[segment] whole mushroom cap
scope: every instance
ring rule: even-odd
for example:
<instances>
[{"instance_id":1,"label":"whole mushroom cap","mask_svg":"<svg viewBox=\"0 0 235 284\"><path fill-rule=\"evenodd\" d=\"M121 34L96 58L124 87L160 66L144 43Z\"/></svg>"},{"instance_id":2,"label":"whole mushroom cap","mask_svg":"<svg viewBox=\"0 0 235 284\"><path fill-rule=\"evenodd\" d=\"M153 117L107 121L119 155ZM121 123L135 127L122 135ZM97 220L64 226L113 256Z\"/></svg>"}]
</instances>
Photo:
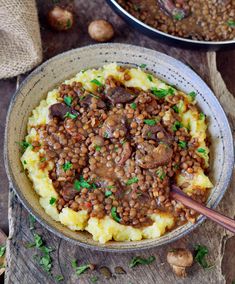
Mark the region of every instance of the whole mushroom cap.
<instances>
[{"instance_id":1,"label":"whole mushroom cap","mask_svg":"<svg viewBox=\"0 0 235 284\"><path fill-rule=\"evenodd\" d=\"M171 265L182 267L188 267L192 265L193 261L193 256L191 252L191 251L184 249L175 249L169 252L168 251L167 258L167 262Z\"/></svg>"}]
</instances>

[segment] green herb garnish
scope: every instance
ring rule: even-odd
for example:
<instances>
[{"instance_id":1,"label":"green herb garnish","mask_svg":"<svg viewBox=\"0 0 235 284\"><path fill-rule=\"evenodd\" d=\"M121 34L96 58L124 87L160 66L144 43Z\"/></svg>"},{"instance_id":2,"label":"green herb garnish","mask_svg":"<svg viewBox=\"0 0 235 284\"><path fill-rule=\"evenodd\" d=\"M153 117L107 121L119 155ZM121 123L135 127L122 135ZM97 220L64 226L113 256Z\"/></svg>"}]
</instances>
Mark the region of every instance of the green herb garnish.
<instances>
[{"instance_id":1,"label":"green herb garnish","mask_svg":"<svg viewBox=\"0 0 235 284\"><path fill-rule=\"evenodd\" d=\"M33 148L32 144L24 140L23 141L19 143L19 144L21 148L23 153L28 147L29 147Z\"/></svg>"},{"instance_id":2,"label":"green herb garnish","mask_svg":"<svg viewBox=\"0 0 235 284\"><path fill-rule=\"evenodd\" d=\"M72 163L70 162L66 162L65 165L64 163L62 167L65 172L68 170L70 170L72 167Z\"/></svg>"},{"instance_id":3,"label":"green herb garnish","mask_svg":"<svg viewBox=\"0 0 235 284\"><path fill-rule=\"evenodd\" d=\"M73 25L72 24L70 19L68 19L66 23L66 27L69 28Z\"/></svg>"},{"instance_id":4,"label":"green herb garnish","mask_svg":"<svg viewBox=\"0 0 235 284\"><path fill-rule=\"evenodd\" d=\"M204 269L212 267L207 263L207 262L205 258L205 257L208 253L208 250L206 246L200 245L196 245L194 248L195 255L194 257L195 261L199 263Z\"/></svg>"},{"instance_id":5,"label":"green herb garnish","mask_svg":"<svg viewBox=\"0 0 235 284\"><path fill-rule=\"evenodd\" d=\"M32 230L34 229L34 227L36 220L34 216L30 215L29 216L29 221L30 225L29 229Z\"/></svg>"},{"instance_id":6,"label":"green herb garnish","mask_svg":"<svg viewBox=\"0 0 235 284\"><path fill-rule=\"evenodd\" d=\"M176 121L173 125L172 130L175 131L176 131L183 127L182 123L178 121Z\"/></svg>"},{"instance_id":7,"label":"green herb garnish","mask_svg":"<svg viewBox=\"0 0 235 284\"><path fill-rule=\"evenodd\" d=\"M147 132L147 136L149 139L152 135L152 132L150 131Z\"/></svg>"},{"instance_id":8,"label":"green herb garnish","mask_svg":"<svg viewBox=\"0 0 235 284\"><path fill-rule=\"evenodd\" d=\"M92 276L94 277L90 277L92 278L90 279L92 283L96 283L98 281L98 277L96 276Z\"/></svg>"},{"instance_id":9,"label":"green herb garnish","mask_svg":"<svg viewBox=\"0 0 235 284\"><path fill-rule=\"evenodd\" d=\"M96 145L94 146L95 150L96 151L100 151L101 150L101 146Z\"/></svg>"},{"instance_id":10,"label":"green herb garnish","mask_svg":"<svg viewBox=\"0 0 235 284\"><path fill-rule=\"evenodd\" d=\"M65 278L61 275L56 275L55 277L55 281L58 282L65 280L63 279Z\"/></svg>"},{"instance_id":11,"label":"green herb garnish","mask_svg":"<svg viewBox=\"0 0 235 284\"><path fill-rule=\"evenodd\" d=\"M121 142L120 140L121 145L123 145L127 142L126 141L124 138Z\"/></svg>"},{"instance_id":12,"label":"green herb garnish","mask_svg":"<svg viewBox=\"0 0 235 284\"><path fill-rule=\"evenodd\" d=\"M197 152L204 154L206 154L206 150L203 148L199 148L198 147Z\"/></svg>"},{"instance_id":13,"label":"green herb garnish","mask_svg":"<svg viewBox=\"0 0 235 284\"><path fill-rule=\"evenodd\" d=\"M174 94L174 90L173 88L165 89L158 89L155 87L154 86L151 90L154 96L158 97L156 98L162 99L166 97L168 95L172 95Z\"/></svg>"},{"instance_id":14,"label":"green herb garnish","mask_svg":"<svg viewBox=\"0 0 235 284\"><path fill-rule=\"evenodd\" d=\"M130 263L129 266L131 268L135 267L137 265L146 265L151 264L154 260L155 262L155 257L153 256L151 256L148 258L137 257L139 256L135 257L132 258Z\"/></svg>"},{"instance_id":15,"label":"green herb garnish","mask_svg":"<svg viewBox=\"0 0 235 284\"><path fill-rule=\"evenodd\" d=\"M142 64L138 67L143 68L144 68L148 65L146 64Z\"/></svg>"},{"instance_id":16,"label":"green herb garnish","mask_svg":"<svg viewBox=\"0 0 235 284\"><path fill-rule=\"evenodd\" d=\"M228 20L227 23L228 26L231 27L235 27L235 21L233 20Z\"/></svg>"},{"instance_id":17,"label":"green herb garnish","mask_svg":"<svg viewBox=\"0 0 235 284\"><path fill-rule=\"evenodd\" d=\"M148 125L153 126L156 124L156 120L154 119L146 119L145 118L144 123Z\"/></svg>"},{"instance_id":18,"label":"green herb garnish","mask_svg":"<svg viewBox=\"0 0 235 284\"><path fill-rule=\"evenodd\" d=\"M130 106L132 109L136 110L137 106L137 104L135 103L131 103Z\"/></svg>"},{"instance_id":19,"label":"green herb garnish","mask_svg":"<svg viewBox=\"0 0 235 284\"><path fill-rule=\"evenodd\" d=\"M71 106L72 101L72 97L68 96L65 96L64 99L64 101L67 106Z\"/></svg>"},{"instance_id":20,"label":"green herb garnish","mask_svg":"<svg viewBox=\"0 0 235 284\"><path fill-rule=\"evenodd\" d=\"M183 141L179 141L178 144L180 148L185 149L187 146L187 142Z\"/></svg>"},{"instance_id":21,"label":"green herb garnish","mask_svg":"<svg viewBox=\"0 0 235 284\"><path fill-rule=\"evenodd\" d=\"M46 157L44 157L40 159L40 162L45 162L46 161Z\"/></svg>"},{"instance_id":22,"label":"green herb garnish","mask_svg":"<svg viewBox=\"0 0 235 284\"><path fill-rule=\"evenodd\" d=\"M90 264L83 265L79 266L78 267L77 262L74 258L74 260L72 260L71 264L72 266L75 270L77 275L81 275L83 273L88 269L91 267Z\"/></svg>"},{"instance_id":23,"label":"green herb garnish","mask_svg":"<svg viewBox=\"0 0 235 284\"><path fill-rule=\"evenodd\" d=\"M90 82L95 84L96 85L100 87L104 85L99 81L96 79L91 80Z\"/></svg>"},{"instance_id":24,"label":"green herb garnish","mask_svg":"<svg viewBox=\"0 0 235 284\"><path fill-rule=\"evenodd\" d=\"M117 208L116 207L112 207L111 210L111 215L114 220L119 223L120 223L121 219L118 215L117 210Z\"/></svg>"},{"instance_id":25,"label":"green herb garnish","mask_svg":"<svg viewBox=\"0 0 235 284\"><path fill-rule=\"evenodd\" d=\"M112 191L105 191L105 197L108 197L112 195L113 194Z\"/></svg>"},{"instance_id":26,"label":"green herb garnish","mask_svg":"<svg viewBox=\"0 0 235 284\"><path fill-rule=\"evenodd\" d=\"M136 183L140 180L136 177L134 177L130 179L126 182L126 185L130 185L134 183Z\"/></svg>"},{"instance_id":27,"label":"green herb garnish","mask_svg":"<svg viewBox=\"0 0 235 284\"><path fill-rule=\"evenodd\" d=\"M147 74L147 77L150 82L154 81L153 80L152 76L149 74Z\"/></svg>"},{"instance_id":28,"label":"green herb garnish","mask_svg":"<svg viewBox=\"0 0 235 284\"><path fill-rule=\"evenodd\" d=\"M27 164L26 160L24 160L23 163L25 166Z\"/></svg>"},{"instance_id":29,"label":"green herb garnish","mask_svg":"<svg viewBox=\"0 0 235 284\"><path fill-rule=\"evenodd\" d=\"M67 112L64 117L64 118L68 118L75 119L79 116L76 114L74 114Z\"/></svg>"},{"instance_id":30,"label":"green herb garnish","mask_svg":"<svg viewBox=\"0 0 235 284\"><path fill-rule=\"evenodd\" d=\"M51 198L49 202L50 206L51 205L55 204L56 200L56 198L52 197Z\"/></svg>"},{"instance_id":31,"label":"green herb garnish","mask_svg":"<svg viewBox=\"0 0 235 284\"><path fill-rule=\"evenodd\" d=\"M177 10L173 15L173 19L178 20L178 21L183 19L184 17L184 12L179 10Z\"/></svg>"},{"instance_id":32,"label":"green herb garnish","mask_svg":"<svg viewBox=\"0 0 235 284\"><path fill-rule=\"evenodd\" d=\"M204 113L200 113L199 115L199 119L202 120L206 119L205 118L205 114Z\"/></svg>"},{"instance_id":33,"label":"green herb garnish","mask_svg":"<svg viewBox=\"0 0 235 284\"><path fill-rule=\"evenodd\" d=\"M0 257L3 257L5 255L6 247L7 246L0 246Z\"/></svg>"},{"instance_id":34,"label":"green herb garnish","mask_svg":"<svg viewBox=\"0 0 235 284\"><path fill-rule=\"evenodd\" d=\"M191 100L194 100L197 94L195 94L197 93L193 91L187 94L193 99Z\"/></svg>"},{"instance_id":35,"label":"green herb garnish","mask_svg":"<svg viewBox=\"0 0 235 284\"><path fill-rule=\"evenodd\" d=\"M107 132L104 132L104 138L108 138L109 136Z\"/></svg>"},{"instance_id":36,"label":"green herb garnish","mask_svg":"<svg viewBox=\"0 0 235 284\"><path fill-rule=\"evenodd\" d=\"M175 105L171 108L177 113L179 113L179 109L177 105Z\"/></svg>"},{"instance_id":37,"label":"green herb garnish","mask_svg":"<svg viewBox=\"0 0 235 284\"><path fill-rule=\"evenodd\" d=\"M82 175L79 180L75 180L74 185L74 190L75 188L78 192L79 191L83 188L91 189L92 188L96 188L96 185L94 183L90 184L89 181L85 180Z\"/></svg>"},{"instance_id":38,"label":"green herb garnish","mask_svg":"<svg viewBox=\"0 0 235 284\"><path fill-rule=\"evenodd\" d=\"M159 177L161 181L165 179L164 178L166 177L166 174L162 168L159 168L156 172L157 176Z\"/></svg>"}]
</instances>

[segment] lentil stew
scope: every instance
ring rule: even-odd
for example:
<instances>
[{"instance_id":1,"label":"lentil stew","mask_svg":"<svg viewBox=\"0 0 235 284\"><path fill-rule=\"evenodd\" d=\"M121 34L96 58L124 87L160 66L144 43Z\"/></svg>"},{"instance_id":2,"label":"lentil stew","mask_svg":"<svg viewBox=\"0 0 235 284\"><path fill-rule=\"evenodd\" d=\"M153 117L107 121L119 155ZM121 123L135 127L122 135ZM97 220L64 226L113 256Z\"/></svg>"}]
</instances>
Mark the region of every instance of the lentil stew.
<instances>
[{"instance_id":1,"label":"lentil stew","mask_svg":"<svg viewBox=\"0 0 235 284\"><path fill-rule=\"evenodd\" d=\"M169 193L171 184L176 184L194 199L202 203L207 200L208 190L212 185L208 177L209 155L209 144L206 132L206 116L200 112L196 104L195 91L186 94L170 86L139 68L124 68L113 63L96 70L81 71L75 78L66 81L56 89L48 93L48 97L33 111L33 115L29 120L26 141L26 149L21 159L23 165L41 198L40 202L48 214L73 230L86 230L93 234L93 239L105 242L113 238L117 240L132 240L160 236L168 230L181 225L188 221L195 222L197 215L193 210L187 209L181 204L170 198ZM132 227L137 237L122 237L116 233L102 240L95 236L105 230L106 223L112 221L114 228L117 224L121 230ZM102 221L101 232L96 232ZM159 232L154 234L148 228Z\"/></svg>"}]
</instances>

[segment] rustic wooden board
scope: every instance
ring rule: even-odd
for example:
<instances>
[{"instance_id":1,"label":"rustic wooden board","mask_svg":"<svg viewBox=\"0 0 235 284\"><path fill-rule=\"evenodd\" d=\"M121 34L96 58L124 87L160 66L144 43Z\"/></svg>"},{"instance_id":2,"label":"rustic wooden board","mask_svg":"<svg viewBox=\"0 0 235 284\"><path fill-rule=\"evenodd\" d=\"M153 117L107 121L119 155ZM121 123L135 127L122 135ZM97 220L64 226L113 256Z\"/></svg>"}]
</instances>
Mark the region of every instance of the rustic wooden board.
<instances>
[{"instance_id":1,"label":"rustic wooden board","mask_svg":"<svg viewBox=\"0 0 235 284\"><path fill-rule=\"evenodd\" d=\"M203 283L226 283L225 276L229 284L235 277L235 272L231 265L234 261L234 254L231 250L235 244L235 238L211 222L207 221L196 230L184 238L172 244L159 248L133 253L105 253L82 248L65 241L53 235L39 224L36 224L36 232L42 235L47 245L55 249L52 254L53 260L52 275L63 274L65 281L60 283L79 283L84 284L91 283L91 277L95 275L99 278L97 283L134 284L190 283L194 284ZM38 4L42 26L42 36L44 44L44 52L48 58L62 51L92 43L86 33L86 26L94 18L108 18L113 24L116 30L115 42L130 43L147 47L164 52L184 62L195 70L213 89L228 115L233 131L235 130L235 99L227 89L216 67L216 58L215 53L208 53L197 51L189 51L170 47L152 40L131 29L117 16L111 10L102 0L92 1L76 0L73 4L78 12L78 20L74 30L69 33L54 33L46 27L45 18L46 12L51 3L47 1L38 1ZM14 193L10 190L9 207L9 219L10 233L8 242L7 263L5 283L43 283L56 283L54 277L45 273L32 257L38 251L34 248L30 249L26 248L26 244L33 241L32 232L29 228L29 215L17 199ZM182 280L175 277L166 261L167 250L173 247L187 247L192 249L193 245L198 243L206 245L210 251L209 262L215 265L212 269L204 271L196 263L190 270L188 278ZM229 216L234 217L235 211L235 193L232 189L235 184L235 174L231 185L217 210ZM148 266L140 266L133 269L128 268L128 264L131 258L137 255L146 256L155 255L156 262ZM93 272L88 272L78 277L71 266L71 261L76 258L79 264L92 263L97 264L97 269ZM109 267L113 274L112 278L107 280L99 272L99 268L103 266ZM127 274L123 275L114 274L114 267L121 266L126 270ZM224 257L225 250L228 257Z\"/></svg>"}]
</instances>

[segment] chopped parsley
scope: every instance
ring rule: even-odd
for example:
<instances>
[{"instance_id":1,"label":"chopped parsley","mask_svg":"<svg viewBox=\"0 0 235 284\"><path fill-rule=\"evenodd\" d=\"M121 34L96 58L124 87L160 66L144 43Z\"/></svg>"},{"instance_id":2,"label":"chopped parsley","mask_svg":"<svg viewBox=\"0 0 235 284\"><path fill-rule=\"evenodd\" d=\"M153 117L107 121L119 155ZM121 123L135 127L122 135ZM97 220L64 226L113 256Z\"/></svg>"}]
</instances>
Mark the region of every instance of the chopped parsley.
<instances>
[{"instance_id":1,"label":"chopped parsley","mask_svg":"<svg viewBox=\"0 0 235 284\"><path fill-rule=\"evenodd\" d=\"M71 20L69 18L66 23L66 27L69 29L72 25Z\"/></svg>"},{"instance_id":2,"label":"chopped parsley","mask_svg":"<svg viewBox=\"0 0 235 284\"><path fill-rule=\"evenodd\" d=\"M98 277L96 276L92 276L90 280L91 280L92 283L96 283L98 281Z\"/></svg>"},{"instance_id":3,"label":"chopped parsley","mask_svg":"<svg viewBox=\"0 0 235 284\"><path fill-rule=\"evenodd\" d=\"M200 245L196 245L194 248L194 253L195 253L194 257L195 261L201 265L204 269L209 268L211 267L207 262L205 258L208 253L208 248L206 246Z\"/></svg>"},{"instance_id":4,"label":"chopped parsley","mask_svg":"<svg viewBox=\"0 0 235 284\"><path fill-rule=\"evenodd\" d=\"M46 157L44 157L40 159L40 162L45 162L46 161Z\"/></svg>"},{"instance_id":5,"label":"chopped parsley","mask_svg":"<svg viewBox=\"0 0 235 284\"><path fill-rule=\"evenodd\" d=\"M153 80L152 76L149 74L147 74L147 77L150 82L154 81Z\"/></svg>"},{"instance_id":6,"label":"chopped parsley","mask_svg":"<svg viewBox=\"0 0 235 284\"><path fill-rule=\"evenodd\" d=\"M104 138L108 138L109 136L107 132L104 132Z\"/></svg>"},{"instance_id":7,"label":"chopped parsley","mask_svg":"<svg viewBox=\"0 0 235 284\"><path fill-rule=\"evenodd\" d=\"M69 112L67 112L64 117L64 118L68 118L75 119L79 116L77 114L73 114Z\"/></svg>"},{"instance_id":8,"label":"chopped parsley","mask_svg":"<svg viewBox=\"0 0 235 284\"><path fill-rule=\"evenodd\" d=\"M136 177L134 177L130 179L126 182L126 185L130 185L134 183L136 183L140 180Z\"/></svg>"},{"instance_id":9,"label":"chopped parsley","mask_svg":"<svg viewBox=\"0 0 235 284\"><path fill-rule=\"evenodd\" d=\"M137 104L135 103L131 103L130 106L132 109L136 110L137 106Z\"/></svg>"},{"instance_id":10,"label":"chopped parsley","mask_svg":"<svg viewBox=\"0 0 235 284\"><path fill-rule=\"evenodd\" d=\"M100 80L94 79L90 81L92 83L100 87L104 85L99 81Z\"/></svg>"},{"instance_id":11,"label":"chopped parsley","mask_svg":"<svg viewBox=\"0 0 235 284\"><path fill-rule=\"evenodd\" d=\"M52 197L51 198L49 202L50 206L51 205L55 204L56 200L56 198Z\"/></svg>"},{"instance_id":12,"label":"chopped parsley","mask_svg":"<svg viewBox=\"0 0 235 284\"><path fill-rule=\"evenodd\" d=\"M154 119L146 119L145 118L144 123L148 125L153 126L156 124L156 120Z\"/></svg>"},{"instance_id":13,"label":"chopped parsley","mask_svg":"<svg viewBox=\"0 0 235 284\"><path fill-rule=\"evenodd\" d=\"M174 94L174 90L173 88L165 89L158 89L155 87L154 86L151 90L154 96L158 97L156 98L162 99L166 97L168 95L172 95Z\"/></svg>"},{"instance_id":14,"label":"chopped parsley","mask_svg":"<svg viewBox=\"0 0 235 284\"><path fill-rule=\"evenodd\" d=\"M205 114L204 113L200 113L199 116L199 120L204 120L205 118Z\"/></svg>"},{"instance_id":15,"label":"chopped parsley","mask_svg":"<svg viewBox=\"0 0 235 284\"><path fill-rule=\"evenodd\" d=\"M171 108L177 113L179 113L179 109L177 105L175 105Z\"/></svg>"},{"instance_id":16,"label":"chopped parsley","mask_svg":"<svg viewBox=\"0 0 235 284\"><path fill-rule=\"evenodd\" d=\"M180 148L185 149L187 146L187 142L183 141L179 141L178 144Z\"/></svg>"},{"instance_id":17,"label":"chopped parsley","mask_svg":"<svg viewBox=\"0 0 235 284\"><path fill-rule=\"evenodd\" d=\"M174 121L176 122L173 124L172 130L175 131L176 131L183 127L182 123L178 121Z\"/></svg>"},{"instance_id":18,"label":"chopped parsley","mask_svg":"<svg viewBox=\"0 0 235 284\"><path fill-rule=\"evenodd\" d=\"M80 275L90 268L92 266L89 264L87 264L79 266L78 267L77 262L74 258L74 260L72 260L71 264L74 269L75 269L77 275Z\"/></svg>"},{"instance_id":19,"label":"chopped parsley","mask_svg":"<svg viewBox=\"0 0 235 284\"><path fill-rule=\"evenodd\" d=\"M117 208L116 207L112 207L111 210L111 215L114 220L119 223L120 223L121 219L118 215L117 210Z\"/></svg>"},{"instance_id":20,"label":"chopped parsley","mask_svg":"<svg viewBox=\"0 0 235 284\"><path fill-rule=\"evenodd\" d=\"M176 164L172 167L175 169L179 169L179 164Z\"/></svg>"},{"instance_id":21,"label":"chopped parsley","mask_svg":"<svg viewBox=\"0 0 235 284\"><path fill-rule=\"evenodd\" d=\"M137 257L134 257L132 258L130 263L129 266L131 268L135 267L137 265L146 265L151 264L154 260L155 262L155 257L153 256L148 257L150 258L144 258L136 256Z\"/></svg>"},{"instance_id":22,"label":"chopped parsley","mask_svg":"<svg viewBox=\"0 0 235 284\"><path fill-rule=\"evenodd\" d=\"M79 191L83 188L91 189L92 188L96 188L96 185L93 183L89 183L89 181L85 180L82 175L79 180L75 180L74 185L74 190L75 188L78 192Z\"/></svg>"},{"instance_id":23,"label":"chopped parsley","mask_svg":"<svg viewBox=\"0 0 235 284\"><path fill-rule=\"evenodd\" d=\"M63 279L65 278L61 275L56 275L55 277L55 281L58 282L65 280Z\"/></svg>"},{"instance_id":24,"label":"chopped parsley","mask_svg":"<svg viewBox=\"0 0 235 284\"><path fill-rule=\"evenodd\" d=\"M96 145L94 146L95 150L96 151L100 151L101 150L101 146Z\"/></svg>"},{"instance_id":25,"label":"chopped parsley","mask_svg":"<svg viewBox=\"0 0 235 284\"><path fill-rule=\"evenodd\" d=\"M32 230L36 227L34 227L35 225L36 220L34 216L30 215L29 216L29 221L30 225L29 229Z\"/></svg>"},{"instance_id":26,"label":"chopped parsley","mask_svg":"<svg viewBox=\"0 0 235 284\"><path fill-rule=\"evenodd\" d=\"M195 99L196 95L197 95L195 91L193 91L187 94L192 98L193 101Z\"/></svg>"},{"instance_id":27,"label":"chopped parsley","mask_svg":"<svg viewBox=\"0 0 235 284\"><path fill-rule=\"evenodd\" d=\"M70 170L72 167L72 163L70 162L66 162L65 165L64 163L62 167L65 172L68 170Z\"/></svg>"},{"instance_id":28,"label":"chopped parsley","mask_svg":"<svg viewBox=\"0 0 235 284\"><path fill-rule=\"evenodd\" d=\"M123 145L127 142L126 141L124 138L121 142L120 140L121 145Z\"/></svg>"},{"instance_id":29,"label":"chopped parsley","mask_svg":"<svg viewBox=\"0 0 235 284\"><path fill-rule=\"evenodd\" d=\"M235 21L233 20L228 20L227 23L228 26L231 27L235 27Z\"/></svg>"},{"instance_id":30,"label":"chopped parsley","mask_svg":"<svg viewBox=\"0 0 235 284\"><path fill-rule=\"evenodd\" d=\"M177 20L178 21L183 19L185 15L184 12L178 9L176 9L176 10L173 14L173 19Z\"/></svg>"},{"instance_id":31,"label":"chopped parsley","mask_svg":"<svg viewBox=\"0 0 235 284\"><path fill-rule=\"evenodd\" d=\"M144 68L148 65L146 64L142 64L138 67L143 68Z\"/></svg>"},{"instance_id":32,"label":"chopped parsley","mask_svg":"<svg viewBox=\"0 0 235 284\"><path fill-rule=\"evenodd\" d=\"M162 168L159 168L156 172L157 176L159 177L161 181L165 179L164 178L166 177L166 174Z\"/></svg>"},{"instance_id":33,"label":"chopped parsley","mask_svg":"<svg viewBox=\"0 0 235 284\"><path fill-rule=\"evenodd\" d=\"M0 257L3 257L5 255L6 247L7 246L0 246Z\"/></svg>"},{"instance_id":34,"label":"chopped parsley","mask_svg":"<svg viewBox=\"0 0 235 284\"><path fill-rule=\"evenodd\" d=\"M149 139L152 135L152 132L150 131L147 132L147 136Z\"/></svg>"},{"instance_id":35,"label":"chopped parsley","mask_svg":"<svg viewBox=\"0 0 235 284\"><path fill-rule=\"evenodd\" d=\"M27 164L26 160L24 160L23 163L25 166Z\"/></svg>"},{"instance_id":36,"label":"chopped parsley","mask_svg":"<svg viewBox=\"0 0 235 284\"><path fill-rule=\"evenodd\" d=\"M198 147L197 152L204 154L206 154L206 150L203 148L199 148Z\"/></svg>"},{"instance_id":37,"label":"chopped parsley","mask_svg":"<svg viewBox=\"0 0 235 284\"><path fill-rule=\"evenodd\" d=\"M33 148L32 144L24 140L23 141L19 143L19 144L21 148L23 153L28 147L29 147Z\"/></svg>"},{"instance_id":38,"label":"chopped parsley","mask_svg":"<svg viewBox=\"0 0 235 284\"><path fill-rule=\"evenodd\" d=\"M106 192L105 190L105 197L109 197L110 196L113 194L112 191L107 190Z\"/></svg>"},{"instance_id":39,"label":"chopped parsley","mask_svg":"<svg viewBox=\"0 0 235 284\"><path fill-rule=\"evenodd\" d=\"M64 101L67 106L71 106L72 101L72 97L68 96L65 96L64 99Z\"/></svg>"}]
</instances>

